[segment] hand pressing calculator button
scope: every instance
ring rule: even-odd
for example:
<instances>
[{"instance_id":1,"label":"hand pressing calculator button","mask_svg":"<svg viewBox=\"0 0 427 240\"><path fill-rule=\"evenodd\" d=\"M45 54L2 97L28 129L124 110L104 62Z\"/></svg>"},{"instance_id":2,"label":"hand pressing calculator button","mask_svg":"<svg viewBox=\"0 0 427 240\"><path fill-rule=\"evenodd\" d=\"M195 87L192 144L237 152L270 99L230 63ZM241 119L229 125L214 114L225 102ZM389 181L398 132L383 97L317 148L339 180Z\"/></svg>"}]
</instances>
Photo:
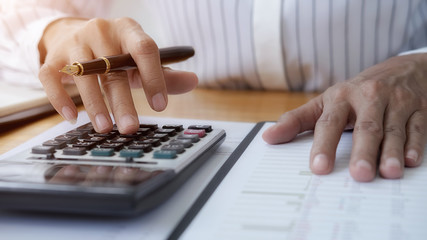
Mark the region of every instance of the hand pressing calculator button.
<instances>
[{"instance_id":1,"label":"hand pressing calculator button","mask_svg":"<svg viewBox=\"0 0 427 240\"><path fill-rule=\"evenodd\" d=\"M0 209L10 209L109 215L132 215L141 213L154 207L166 199L201 165L213 154L215 150L225 139L225 131L209 125L191 125L187 127L180 124L172 124L162 125L154 123L143 123L135 134L120 134L116 125L110 133L96 133L91 123L87 123L45 141L25 151L10 157L0 162L0 197Z\"/></svg>"}]
</instances>

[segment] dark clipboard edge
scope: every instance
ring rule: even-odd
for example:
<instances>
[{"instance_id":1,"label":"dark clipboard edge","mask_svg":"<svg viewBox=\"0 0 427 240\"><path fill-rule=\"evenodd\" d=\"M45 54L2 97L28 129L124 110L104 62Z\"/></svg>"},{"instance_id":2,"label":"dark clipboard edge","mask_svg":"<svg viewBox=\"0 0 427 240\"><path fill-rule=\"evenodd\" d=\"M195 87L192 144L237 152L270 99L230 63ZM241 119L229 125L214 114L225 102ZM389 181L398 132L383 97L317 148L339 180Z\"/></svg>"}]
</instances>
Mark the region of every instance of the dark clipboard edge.
<instances>
[{"instance_id":1,"label":"dark clipboard edge","mask_svg":"<svg viewBox=\"0 0 427 240\"><path fill-rule=\"evenodd\" d=\"M56 111L50 103L47 103L42 105L27 109L4 116L0 117L0 132L8 131L10 129L22 126L22 124L47 116L56 112ZM72 97L73 102L77 105L83 104L80 96Z\"/></svg>"},{"instance_id":2,"label":"dark clipboard edge","mask_svg":"<svg viewBox=\"0 0 427 240\"><path fill-rule=\"evenodd\" d=\"M190 224L194 218L202 208L225 177L255 137L266 122L258 122L253 128L247 135L221 167L197 198L190 208L182 218L167 239L178 239L185 230Z\"/></svg>"}]
</instances>

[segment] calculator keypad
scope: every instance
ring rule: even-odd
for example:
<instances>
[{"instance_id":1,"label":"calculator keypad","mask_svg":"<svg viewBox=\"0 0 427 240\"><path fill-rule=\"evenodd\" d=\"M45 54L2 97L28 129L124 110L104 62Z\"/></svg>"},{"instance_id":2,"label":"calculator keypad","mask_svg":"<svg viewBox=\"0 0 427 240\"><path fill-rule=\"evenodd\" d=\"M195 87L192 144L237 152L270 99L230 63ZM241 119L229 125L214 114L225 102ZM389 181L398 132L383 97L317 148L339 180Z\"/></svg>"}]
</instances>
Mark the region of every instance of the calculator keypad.
<instances>
[{"instance_id":1,"label":"calculator keypad","mask_svg":"<svg viewBox=\"0 0 427 240\"><path fill-rule=\"evenodd\" d=\"M31 155L28 159L32 160L45 161L56 163L75 164L100 164L108 166L116 166L116 165L133 167L144 166L151 166L155 168L175 168L186 162L189 154L196 155L194 152L200 151L206 143L201 140L207 140L209 134L213 136L219 133L211 133L213 130L210 125L192 125L185 129L183 125L171 124L160 126L157 124L141 124L137 132L132 134L120 134L115 124L112 131L108 133L96 133L91 123L88 123L45 142L40 146L36 146L32 148Z\"/></svg>"}]
</instances>

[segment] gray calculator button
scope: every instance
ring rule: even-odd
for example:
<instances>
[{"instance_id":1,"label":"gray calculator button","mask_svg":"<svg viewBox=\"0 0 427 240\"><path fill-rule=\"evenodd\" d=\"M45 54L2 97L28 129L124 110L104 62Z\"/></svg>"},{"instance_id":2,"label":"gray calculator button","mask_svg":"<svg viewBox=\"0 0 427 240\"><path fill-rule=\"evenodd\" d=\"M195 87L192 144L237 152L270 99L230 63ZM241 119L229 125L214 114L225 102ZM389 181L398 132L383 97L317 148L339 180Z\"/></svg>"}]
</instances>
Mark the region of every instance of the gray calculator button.
<instances>
[{"instance_id":1,"label":"gray calculator button","mask_svg":"<svg viewBox=\"0 0 427 240\"><path fill-rule=\"evenodd\" d=\"M48 154L53 153L55 152L55 148L52 146L36 146L32 148L32 153L37 154Z\"/></svg>"},{"instance_id":2,"label":"gray calculator button","mask_svg":"<svg viewBox=\"0 0 427 240\"><path fill-rule=\"evenodd\" d=\"M63 154L66 155L82 155L86 154L86 148L84 147L67 147L63 149Z\"/></svg>"}]
</instances>

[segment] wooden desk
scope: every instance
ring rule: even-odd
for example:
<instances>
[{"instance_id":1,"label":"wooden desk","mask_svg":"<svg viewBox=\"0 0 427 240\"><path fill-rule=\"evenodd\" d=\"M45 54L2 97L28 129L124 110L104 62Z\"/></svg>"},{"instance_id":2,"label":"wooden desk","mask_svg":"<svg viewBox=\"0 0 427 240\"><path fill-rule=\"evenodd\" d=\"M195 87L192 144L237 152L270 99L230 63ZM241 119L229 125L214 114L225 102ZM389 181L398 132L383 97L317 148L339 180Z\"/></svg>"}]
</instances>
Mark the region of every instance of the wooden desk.
<instances>
[{"instance_id":1,"label":"wooden desk","mask_svg":"<svg viewBox=\"0 0 427 240\"><path fill-rule=\"evenodd\" d=\"M232 121L254 122L278 119L282 113L293 109L303 104L312 98L317 94L273 92L251 91L207 90L205 89L198 89L186 94L180 95L169 96L169 103L166 110L159 113L150 109L141 90L133 92L136 107L139 115L146 116L202 119ZM6 132L0 133L0 154L4 153L13 148L59 123L63 120L57 113L50 116L18 128ZM81 105L78 110L85 110Z\"/></svg>"}]
</instances>

